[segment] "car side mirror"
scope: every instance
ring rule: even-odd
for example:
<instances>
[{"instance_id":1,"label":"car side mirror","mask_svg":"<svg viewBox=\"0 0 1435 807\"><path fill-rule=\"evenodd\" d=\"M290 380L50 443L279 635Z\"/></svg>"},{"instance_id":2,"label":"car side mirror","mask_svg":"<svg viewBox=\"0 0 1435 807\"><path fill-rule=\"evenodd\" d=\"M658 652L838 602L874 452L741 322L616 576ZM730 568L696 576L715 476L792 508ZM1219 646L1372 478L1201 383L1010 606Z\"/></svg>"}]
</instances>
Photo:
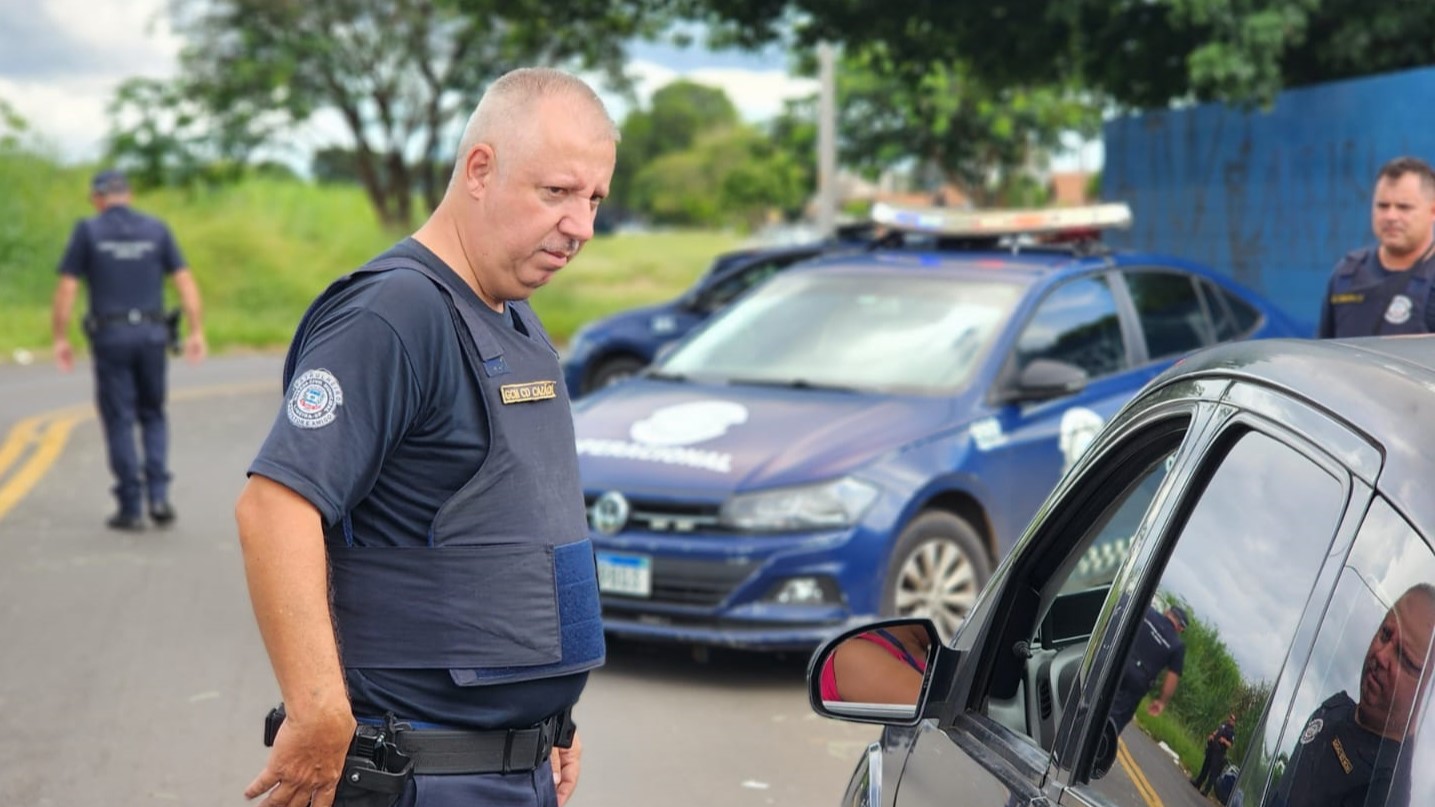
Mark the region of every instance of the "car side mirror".
<instances>
[{"instance_id":1,"label":"car side mirror","mask_svg":"<svg viewBox=\"0 0 1435 807\"><path fill-rule=\"evenodd\" d=\"M815 652L808 670L809 700L815 712L822 716L851 721L899 726L914 726L924 718L935 682L950 680L950 665L955 661L956 652L942 646L933 622L925 617L882 621L849 630L828 641Z\"/></svg>"},{"instance_id":2,"label":"car side mirror","mask_svg":"<svg viewBox=\"0 0 1435 807\"><path fill-rule=\"evenodd\" d=\"M1044 401L1073 394L1082 390L1089 380L1086 372L1078 366L1058 360L1039 358L1031 361L1020 371L1015 382L1002 396L1002 401L1007 403Z\"/></svg>"}]
</instances>

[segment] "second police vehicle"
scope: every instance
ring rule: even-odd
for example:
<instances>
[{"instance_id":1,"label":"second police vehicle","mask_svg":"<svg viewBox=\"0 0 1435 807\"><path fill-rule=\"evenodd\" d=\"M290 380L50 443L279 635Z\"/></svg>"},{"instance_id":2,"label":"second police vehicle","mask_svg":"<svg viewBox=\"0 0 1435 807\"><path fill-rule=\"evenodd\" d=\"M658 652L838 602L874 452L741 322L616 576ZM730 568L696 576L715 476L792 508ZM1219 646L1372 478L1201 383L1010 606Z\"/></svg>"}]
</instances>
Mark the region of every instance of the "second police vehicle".
<instances>
[{"instance_id":1,"label":"second police vehicle","mask_svg":"<svg viewBox=\"0 0 1435 807\"><path fill-rule=\"evenodd\" d=\"M1041 211L964 212L876 207L873 221L918 243L827 255L787 268L722 311L642 374L575 403L577 446L598 564L606 629L618 637L773 650L810 648L842 626L881 616L927 616L949 637L970 611L978 592L1058 480L1110 417L1148 381L1190 351L1231 340L1296 335L1295 325L1259 296L1208 268L1170 257L1110 251L1094 238L1102 228L1130 226L1130 209L1115 204Z\"/></svg>"}]
</instances>

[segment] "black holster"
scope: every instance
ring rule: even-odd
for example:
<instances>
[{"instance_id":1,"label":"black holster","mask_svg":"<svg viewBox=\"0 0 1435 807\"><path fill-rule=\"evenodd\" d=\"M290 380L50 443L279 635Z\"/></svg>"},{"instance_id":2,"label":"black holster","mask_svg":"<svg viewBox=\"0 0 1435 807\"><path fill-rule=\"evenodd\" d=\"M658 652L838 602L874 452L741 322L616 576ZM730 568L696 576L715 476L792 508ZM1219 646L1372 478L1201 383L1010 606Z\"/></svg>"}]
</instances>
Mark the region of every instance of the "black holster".
<instances>
[{"instance_id":1,"label":"black holster","mask_svg":"<svg viewBox=\"0 0 1435 807\"><path fill-rule=\"evenodd\" d=\"M395 743L397 725L391 714L383 727L359 724L345 759L334 802L335 807L392 807L403 794L406 786L413 775L413 761L400 751ZM266 747L271 747L285 716L283 704L270 711L266 718L264 739Z\"/></svg>"},{"instance_id":2,"label":"black holster","mask_svg":"<svg viewBox=\"0 0 1435 807\"><path fill-rule=\"evenodd\" d=\"M177 308L165 313L164 320L166 331L168 348L173 355L180 355L183 351L181 339L180 326L182 311Z\"/></svg>"}]
</instances>

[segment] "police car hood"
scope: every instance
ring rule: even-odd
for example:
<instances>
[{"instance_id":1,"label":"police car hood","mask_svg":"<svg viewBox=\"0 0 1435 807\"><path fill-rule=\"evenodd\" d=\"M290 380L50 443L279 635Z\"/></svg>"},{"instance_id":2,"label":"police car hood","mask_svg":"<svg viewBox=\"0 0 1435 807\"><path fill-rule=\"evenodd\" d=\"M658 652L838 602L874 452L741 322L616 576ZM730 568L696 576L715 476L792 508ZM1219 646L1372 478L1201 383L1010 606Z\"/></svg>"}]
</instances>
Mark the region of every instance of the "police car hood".
<instances>
[{"instance_id":1,"label":"police car hood","mask_svg":"<svg viewBox=\"0 0 1435 807\"><path fill-rule=\"evenodd\" d=\"M953 398L913 397L805 389L675 383L638 378L609 389L575 407L575 425L581 473L586 488L722 497L732 492L826 481L846 474L876 458L952 423Z\"/></svg>"}]
</instances>

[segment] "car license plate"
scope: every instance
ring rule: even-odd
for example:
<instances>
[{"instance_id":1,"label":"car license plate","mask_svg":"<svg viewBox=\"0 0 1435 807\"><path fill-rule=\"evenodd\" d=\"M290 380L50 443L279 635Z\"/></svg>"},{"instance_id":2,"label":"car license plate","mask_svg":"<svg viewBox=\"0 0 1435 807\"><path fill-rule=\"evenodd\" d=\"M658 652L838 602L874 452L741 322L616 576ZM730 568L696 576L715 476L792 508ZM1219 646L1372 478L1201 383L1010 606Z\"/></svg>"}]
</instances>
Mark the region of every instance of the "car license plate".
<instances>
[{"instance_id":1,"label":"car license plate","mask_svg":"<svg viewBox=\"0 0 1435 807\"><path fill-rule=\"evenodd\" d=\"M597 555L597 569L600 592L641 597L651 597L651 558L640 555L631 555L600 552Z\"/></svg>"}]
</instances>

